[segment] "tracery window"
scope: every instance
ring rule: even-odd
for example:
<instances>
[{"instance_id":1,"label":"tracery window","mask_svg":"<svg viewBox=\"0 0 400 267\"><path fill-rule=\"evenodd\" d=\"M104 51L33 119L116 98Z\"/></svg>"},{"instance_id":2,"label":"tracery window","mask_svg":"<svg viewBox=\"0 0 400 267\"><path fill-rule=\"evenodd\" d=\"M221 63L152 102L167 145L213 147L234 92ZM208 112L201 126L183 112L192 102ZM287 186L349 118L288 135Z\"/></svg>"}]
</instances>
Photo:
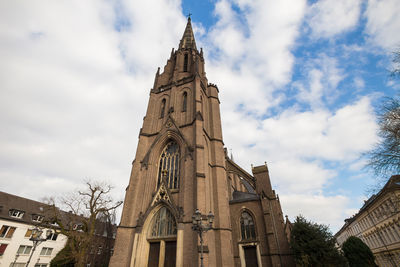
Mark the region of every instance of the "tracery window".
<instances>
[{"instance_id":1,"label":"tracery window","mask_svg":"<svg viewBox=\"0 0 400 267\"><path fill-rule=\"evenodd\" d=\"M161 238L166 237L175 236L177 232L176 222L174 217L172 213L165 207L162 207L157 213L153 219L153 222L151 230L151 237L156 238L154 237Z\"/></svg>"},{"instance_id":2,"label":"tracery window","mask_svg":"<svg viewBox=\"0 0 400 267\"><path fill-rule=\"evenodd\" d=\"M166 181L168 188L173 189L179 189L179 165L180 153L178 144L174 141L170 141L165 147L162 152L160 158L159 165L158 182L159 185L164 174L165 175Z\"/></svg>"},{"instance_id":3,"label":"tracery window","mask_svg":"<svg viewBox=\"0 0 400 267\"><path fill-rule=\"evenodd\" d=\"M188 68L188 54L185 54L184 57L184 62L183 71L186 72L187 72Z\"/></svg>"},{"instance_id":4,"label":"tracery window","mask_svg":"<svg viewBox=\"0 0 400 267\"><path fill-rule=\"evenodd\" d=\"M187 92L185 92L183 93L182 106L182 112L186 112L187 108Z\"/></svg>"},{"instance_id":5,"label":"tracery window","mask_svg":"<svg viewBox=\"0 0 400 267\"><path fill-rule=\"evenodd\" d=\"M254 222L252 217L248 212L244 211L241 215L240 222L241 230L241 234L242 240L253 240L256 238Z\"/></svg>"}]
</instances>

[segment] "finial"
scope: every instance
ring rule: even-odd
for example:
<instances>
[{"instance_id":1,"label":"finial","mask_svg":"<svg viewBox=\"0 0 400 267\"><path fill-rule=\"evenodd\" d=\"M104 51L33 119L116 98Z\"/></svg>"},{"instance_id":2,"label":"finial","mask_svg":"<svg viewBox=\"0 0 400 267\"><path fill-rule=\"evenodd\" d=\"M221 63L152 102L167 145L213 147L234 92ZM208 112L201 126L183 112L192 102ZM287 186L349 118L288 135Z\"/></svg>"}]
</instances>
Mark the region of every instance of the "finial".
<instances>
[{"instance_id":1,"label":"finial","mask_svg":"<svg viewBox=\"0 0 400 267\"><path fill-rule=\"evenodd\" d=\"M192 19L191 18L191 15L193 15L189 12L187 16L188 20Z\"/></svg>"}]
</instances>

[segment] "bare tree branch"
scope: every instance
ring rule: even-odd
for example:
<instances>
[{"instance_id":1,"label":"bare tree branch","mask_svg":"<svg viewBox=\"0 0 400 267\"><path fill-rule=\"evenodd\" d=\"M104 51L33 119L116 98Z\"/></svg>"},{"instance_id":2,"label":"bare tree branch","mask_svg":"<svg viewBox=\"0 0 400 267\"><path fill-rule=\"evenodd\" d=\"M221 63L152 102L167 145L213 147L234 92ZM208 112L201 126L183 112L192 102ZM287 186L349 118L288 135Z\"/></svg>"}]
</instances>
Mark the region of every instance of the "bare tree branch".
<instances>
[{"instance_id":1,"label":"bare tree branch","mask_svg":"<svg viewBox=\"0 0 400 267\"><path fill-rule=\"evenodd\" d=\"M77 191L59 198L57 203L62 207L68 209L68 212L62 212L55 206L56 202L55 198L48 198L49 210L49 214L47 224L68 237L68 245L70 249L70 255L75 263L75 266L84 267L90 249L95 246L99 236L103 236L105 228L112 231L112 226L102 226L100 225L115 221L115 209L121 205L123 201L114 201L109 195L113 187L106 183L101 183L93 181L86 181L86 190ZM107 236L112 236L112 233L107 233Z\"/></svg>"}]
</instances>

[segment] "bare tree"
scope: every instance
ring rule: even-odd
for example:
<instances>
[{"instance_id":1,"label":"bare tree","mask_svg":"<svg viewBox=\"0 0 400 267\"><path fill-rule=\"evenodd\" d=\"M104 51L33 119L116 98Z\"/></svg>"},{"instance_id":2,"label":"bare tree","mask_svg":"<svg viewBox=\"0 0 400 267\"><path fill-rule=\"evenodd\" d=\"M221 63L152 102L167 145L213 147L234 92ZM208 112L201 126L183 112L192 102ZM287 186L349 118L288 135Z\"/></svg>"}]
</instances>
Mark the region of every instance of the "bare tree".
<instances>
[{"instance_id":1,"label":"bare tree","mask_svg":"<svg viewBox=\"0 0 400 267\"><path fill-rule=\"evenodd\" d=\"M393 60L392 60L394 65L392 70L391 71L391 76L396 77L400 77L400 47L397 51L393 52Z\"/></svg>"},{"instance_id":2,"label":"bare tree","mask_svg":"<svg viewBox=\"0 0 400 267\"><path fill-rule=\"evenodd\" d=\"M367 152L365 155L368 159L367 167L369 167L374 171L376 175L389 177L393 174L400 173L400 100L399 96L394 98L388 98L384 101L378 114L379 134L380 140L371 151Z\"/></svg>"},{"instance_id":3,"label":"bare tree","mask_svg":"<svg viewBox=\"0 0 400 267\"><path fill-rule=\"evenodd\" d=\"M68 253L64 253L63 257L71 259L77 267L84 267L90 250L97 246L99 242L99 238L104 237L103 232L107 228L106 224L112 221L112 217L116 208L122 204L122 201L115 201L111 198L110 193L112 186L106 183L93 182L87 181L85 190L81 191L77 191L58 199L52 198L48 199L49 205L49 210L46 217L48 218L45 223L53 227L55 231L68 237L67 248ZM67 212L61 211L60 208L69 210ZM110 234L106 234L106 237Z\"/></svg>"}]
</instances>

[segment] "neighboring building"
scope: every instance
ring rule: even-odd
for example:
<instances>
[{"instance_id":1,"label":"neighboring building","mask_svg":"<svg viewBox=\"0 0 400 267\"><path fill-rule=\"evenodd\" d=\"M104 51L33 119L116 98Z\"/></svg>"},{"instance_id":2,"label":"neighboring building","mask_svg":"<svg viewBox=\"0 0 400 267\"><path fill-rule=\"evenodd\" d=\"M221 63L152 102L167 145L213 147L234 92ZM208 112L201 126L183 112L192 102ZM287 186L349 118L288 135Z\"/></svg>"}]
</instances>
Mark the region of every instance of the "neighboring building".
<instances>
[{"instance_id":1,"label":"neighboring building","mask_svg":"<svg viewBox=\"0 0 400 267\"><path fill-rule=\"evenodd\" d=\"M0 267L25 267L30 255L32 252L33 242L29 240L32 234L32 230L41 223L44 218L44 214L45 204L35 201L13 195L2 192L0 194ZM42 267L47 267L52 259L65 245L67 241L67 237L61 234L57 234L52 230L51 235L47 236L47 240L38 245L32 256L29 266ZM45 234L47 229L44 227L42 237L45 238Z\"/></svg>"},{"instance_id":2,"label":"neighboring building","mask_svg":"<svg viewBox=\"0 0 400 267\"><path fill-rule=\"evenodd\" d=\"M47 221L52 215L49 206L43 203L2 192L0 193L0 267L25 267L30 255L33 254L28 266L43 267L48 267L50 262L66 244L68 239L65 235L59 233L49 228L59 228L55 225L45 227ZM116 230L116 226L105 219L99 218L96 222L96 227L94 240L91 248L86 257L87 266L106 266L113 252ZM57 210L65 223L70 229L78 234L82 227L82 222L86 219L68 212ZM33 243L30 239L32 234L32 229L40 227L43 230L42 237L48 239L40 243L32 254ZM47 230L51 230L51 234L46 236Z\"/></svg>"},{"instance_id":3,"label":"neighboring building","mask_svg":"<svg viewBox=\"0 0 400 267\"><path fill-rule=\"evenodd\" d=\"M381 267L392 266L400 266L400 175L396 175L391 177L384 187L378 193L367 200L357 214L350 218L345 220L344 226L335 234L337 241L340 247L350 236L355 236L359 238L370 247L376 259L376 263Z\"/></svg>"},{"instance_id":4,"label":"neighboring building","mask_svg":"<svg viewBox=\"0 0 400 267\"><path fill-rule=\"evenodd\" d=\"M197 50L190 19L190 17L177 51L172 50L170 57L161 74L158 68L150 95L147 111L139 136L136 157L132 164L131 178L126 193L121 222L118 228L114 254L109 265L114 267L135 266L141 267L148 266L199 266L199 239L197 233L192 230L192 216L197 208L204 214L208 214L210 210L215 216L213 228L204 234L204 265L212 267L223 266L294 266L285 231L284 221L278 196L272 189L267 164L252 168L252 174L248 173L227 156L222 136L219 93L218 87L208 82L205 71L203 52Z\"/></svg>"}]
</instances>

